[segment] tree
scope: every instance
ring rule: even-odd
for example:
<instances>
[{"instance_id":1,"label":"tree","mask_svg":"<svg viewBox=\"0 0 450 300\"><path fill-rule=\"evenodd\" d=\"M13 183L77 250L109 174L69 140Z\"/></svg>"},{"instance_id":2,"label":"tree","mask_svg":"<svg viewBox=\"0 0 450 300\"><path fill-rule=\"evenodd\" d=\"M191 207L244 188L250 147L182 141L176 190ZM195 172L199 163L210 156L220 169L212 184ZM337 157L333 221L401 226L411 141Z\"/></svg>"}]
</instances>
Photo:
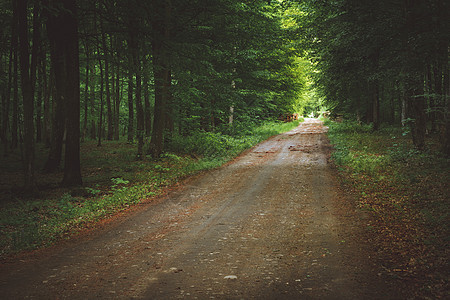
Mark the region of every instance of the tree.
<instances>
[{"instance_id":1,"label":"tree","mask_svg":"<svg viewBox=\"0 0 450 300\"><path fill-rule=\"evenodd\" d=\"M58 100L65 107L66 133L65 162L64 169L64 176L62 184L68 186L82 184L80 162L80 81L77 16L75 0L54 0L49 2L50 12L47 17L47 30L50 43L52 63L54 70L56 86L56 93L59 95Z\"/></svg>"},{"instance_id":2,"label":"tree","mask_svg":"<svg viewBox=\"0 0 450 300\"><path fill-rule=\"evenodd\" d=\"M34 100L32 83L30 71L28 30L27 13L27 0L18 0L16 5L18 20L19 49L21 82L21 87L23 99L24 115L24 164L25 186L27 190L36 190L36 184L34 174L35 168L34 153L35 149L34 128L33 115L34 117ZM34 56L37 53L33 53Z\"/></svg>"},{"instance_id":3,"label":"tree","mask_svg":"<svg viewBox=\"0 0 450 300\"><path fill-rule=\"evenodd\" d=\"M373 1L340 0L331 2L315 1L305 1L302 8L305 12L302 21L305 25L302 34L308 37L309 53L317 68L316 82L335 113L359 119L362 112L362 120L373 125L376 130L382 121L393 122L397 120L411 127L411 135L414 145L420 149L424 149L427 126L427 118L426 111L446 111L445 105L438 105L438 99L445 99L440 87L448 61L448 55L449 25L446 21L449 17L448 3L441 0L423 1L419 0ZM434 84L430 81L433 76L428 75L431 65L435 66ZM444 121L442 116L428 114L435 119L431 124ZM428 86L428 94L425 93L424 85Z\"/></svg>"}]
</instances>

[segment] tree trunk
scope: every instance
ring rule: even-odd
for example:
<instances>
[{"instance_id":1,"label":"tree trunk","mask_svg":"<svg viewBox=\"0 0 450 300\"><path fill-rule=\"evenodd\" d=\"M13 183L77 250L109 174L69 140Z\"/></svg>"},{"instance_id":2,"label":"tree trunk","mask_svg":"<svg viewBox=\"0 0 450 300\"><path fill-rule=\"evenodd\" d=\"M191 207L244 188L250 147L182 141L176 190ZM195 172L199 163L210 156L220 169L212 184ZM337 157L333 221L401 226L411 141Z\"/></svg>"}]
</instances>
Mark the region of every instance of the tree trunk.
<instances>
[{"instance_id":1,"label":"tree trunk","mask_svg":"<svg viewBox=\"0 0 450 300\"><path fill-rule=\"evenodd\" d=\"M153 126L152 135L149 150L153 158L159 158L163 151L164 147L164 131L166 122L165 122L167 106L170 95L170 70L167 64L167 49L164 49L164 40L168 41L170 37L170 28L169 28L171 13L171 0L166 0L165 2L164 9L163 20L156 20L153 24L153 39L152 44L154 83L155 81L155 100Z\"/></svg>"},{"instance_id":2,"label":"tree trunk","mask_svg":"<svg viewBox=\"0 0 450 300\"><path fill-rule=\"evenodd\" d=\"M128 141L129 143L133 143L134 137L134 116L133 95L133 88L134 90L133 83L133 82L132 61L130 57L130 65L128 77L128 111L129 109L128 116Z\"/></svg>"},{"instance_id":3,"label":"tree trunk","mask_svg":"<svg viewBox=\"0 0 450 300\"><path fill-rule=\"evenodd\" d=\"M43 102L44 109L43 120L43 139L46 147L50 147L51 141L51 113L50 96L52 92L53 82L52 76L52 72L50 72L50 79L48 83L47 78L47 63L46 65L47 60L44 58L42 61L42 66L44 75L43 80L44 95Z\"/></svg>"},{"instance_id":4,"label":"tree trunk","mask_svg":"<svg viewBox=\"0 0 450 300\"><path fill-rule=\"evenodd\" d=\"M37 88L36 99L36 122L36 142L39 143L42 141L42 113L43 93L43 84L42 80L44 76L43 71L41 66L39 66L38 78L40 82Z\"/></svg>"},{"instance_id":5,"label":"tree trunk","mask_svg":"<svg viewBox=\"0 0 450 300\"><path fill-rule=\"evenodd\" d=\"M90 136L92 140L96 140L97 134L95 119L95 110L96 112L95 105L95 87L96 89L95 80L95 66L93 66L92 73L92 78L91 80L92 82L90 90L91 94L90 99L90 105L91 117Z\"/></svg>"},{"instance_id":6,"label":"tree trunk","mask_svg":"<svg viewBox=\"0 0 450 300\"><path fill-rule=\"evenodd\" d=\"M155 38L152 44L153 56L153 69L155 85L154 97L155 100L153 124L152 129L153 127L152 135L149 148L151 154L153 158L159 158L163 150L164 135L165 115L165 99L163 96L164 74L166 71L164 65L162 61L162 40Z\"/></svg>"},{"instance_id":7,"label":"tree trunk","mask_svg":"<svg viewBox=\"0 0 450 300\"><path fill-rule=\"evenodd\" d=\"M421 81L417 79L415 87L411 90L408 98L409 102L409 108L411 115L413 119L411 126L411 131L413 140L413 144L420 150L423 150L425 146L426 122L425 105L425 100L423 94L423 85L421 85Z\"/></svg>"},{"instance_id":8,"label":"tree trunk","mask_svg":"<svg viewBox=\"0 0 450 300\"><path fill-rule=\"evenodd\" d=\"M163 85L164 90L164 94L166 98L166 108L165 112L166 116L165 118L166 122L165 129L169 138L171 137L174 131L174 125L173 98L171 92L171 71L169 68L167 72L165 75L164 86Z\"/></svg>"},{"instance_id":9,"label":"tree trunk","mask_svg":"<svg viewBox=\"0 0 450 300\"><path fill-rule=\"evenodd\" d=\"M373 126L373 130L377 130L379 129L380 121L380 99L379 86L377 81L376 81L371 84L372 86L372 91L371 95L372 99L372 110L373 118L372 116Z\"/></svg>"},{"instance_id":10,"label":"tree trunk","mask_svg":"<svg viewBox=\"0 0 450 300\"><path fill-rule=\"evenodd\" d=\"M115 123L114 130L114 140L119 140L120 134L120 99L121 101L120 94L120 83L119 79L120 73L120 68L118 63L117 67L115 93L116 93L115 98L115 107L114 120L115 118L114 125Z\"/></svg>"},{"instance_id":11,"label":"tree trunk","mask_svg":"<svg viewBox=\"0 0 450 300\"><path fill-rule=\"evenodd\" d=\"M63 50L63 45L58 41L61 37L58 36L59 24L57 16L47 16L47 30L50 46L51 61L52 65L50 70L51 74L51 89L53 89L53 112L50 149L47 160L44 166L44 172L55 172L60 166L62 156L63 140L65 129L65 112L66 114L63 91L65 90L65 68Z\"/></svg>"},{"instance_id":12,"label":"tree trunk","mask_svg":"<svg viewBox=\"0 0 450 300\"><path fill-rule=\"evenodd\" d=\"M104 54L105 72L104 80L106 92L106 99L107 113L106 117L107 125L107 133L106 140L112 140L113 134L113 122L111 102L110 84L109 77L110 77L109 70L109 50L107 45L107 41L105 32L103 28L103 22L101 18L100 25L102 40L102 45Z\"/></svg>"},{"instance_id":13,"label":"tree trunk","mask_svg":"<svg viewBox=\"0 0 450 300\"><path fill-rule=\"evenodd\" d=\"M35 143L34 136L34 121L33 123L34 110L32 82L30 76L29 47L27 13L27 0L17 0L18 31L19 41L20 70L21 76L21 84L23 101L24 117L24 170L25 180L24 185L26 190L33 191L37 189L34 174L35 163L34 160Z\"/></svg>"},{"instance_id":14,"label":"tree trunk","mask_svg":"<svg viewBox=\"0 0 450 300\"><path fill-rule=\"evenodd\" d=\"M442 97L443 107L445 107L444 112L444 129L442 145L442 152L448 157L450 157L450 69L448 64L445 64L443 70L443 90ZM447 56L448 58L449 52L448 47L446 48ZM449 45L447 41L447 46Z\"/></svg>"},{"instance_id":15,"label":"tree trunk","mask_svg":"<svg viewBox=\"0 0 450 300\"><path fill-rule=\"evenodd\" d=\"M82 140L84 141L85 138L87 133L88 119L88 110L89 96L89 92L90 76L89 78L90 72L90 57L89 52L86 48L86 56L85 77L85 81L84 102L84 114L83 123Z\"/></svg>"},{"instance_id":16,"label":"tree trunk","mask_svg":"<svg viewBox=\"0 0 450 300\"><path fill-rule=\"evenodd\" d=\"M135 51L135 55L134 59L135 63L136 81L136 101L137 123L137 136L138 144L137 159L141 159L143 154L144 136L144 113L142 104L141 93L142 95L141 88L141 70L139 57L138 53L138 49L136 46Z\"/></svg>"},{"instance_id":17,"label":"tree trunk","mask_svg":"<svg viewBox=\"0 0 450 300\"><path fill-rule=\"evenodd\" d=\"M408 109L410 112L410 118L412 118L411 131L414 146L421 150L425 148L426 116L425 107L423 74L425 74L425 67L423 59L416 50L415 37L422 28L418 28L420 17L420 1L416 0L404 1L406 16L406 26L407 32L404 40L406 60L404 66L407 77L406 82L406 90L408 101Z\"/></svg>"},{"instance_id":18,"label":"tree trunk","mask_svg":"<svg viewBox=\"0 0 450 300\"><path fill-rule=\"evenodd\" d=\"M2 142L4 146L4 156L6 157L8 154L8 141L7 130L10 125L9 122L9 116L11 95L11 91L13 79L13 57L15 50L13 44L11 43L9 56L8 71L8 80L7 89L5 93L4 101L2 103L3 107L2 108L3 115L2 120L2 125L1 129L2 131L1 135L3 138ZM12 28L12 32L11 36L14 40L14 30L16 22L13 16Z\"/></svg>"},{"instance_id":19,"label":"tree trunk","mask_svg":"<svg viewBox=\"0 0 450 300\"><path fill-rule=\"evenodd\" d=\"M402 91L401 100L401 123L402 127L405 127L407 125L406 122L406 121L408 117L407 110L408 112L407 105L407 101L405 91Z\"/></svg>"},{"instance_id":20,"label":"tree trunk","mask_svg":"<svg viewBox=\"0 0 450 300\"><path fill-rule=\"evenodd\" d=\"M427 68L426 81L426 86L427 90L426 91L428 103L428 119L430 120L431 124L431 132L434 132L433 133L437 131L436 116L436 109L437 111L436 103L436 99L434 91L433 77L432 72L432 66L428 64Z\"/></svg>"},{"instance_id":21,"label":"tree trunk","mask_svg":"<svg viewBox=\"0 0 450 300\"><path fill-rule=\"evenodd\" d=\"M144 114L145 132L145 136L150 138L151 134L151 109L150 102L149 81L149 71L147 67L144 68L143 77L143 82L144 102Z\"/></svg>"},{"instance_id":22,"label":"tree trunk","mask_svg":"<svg viewBox=\"0 0 450 300\"><path fill-rule=\"evenodd\" d=\"M102 142L103 124L103 109L104 103L103 99L104 93L104 85L103 68L100 56L99 58L100 78L100 101L99 114L97 127L98 129L98 141L97 146L101 147Z\"/></svg>"},{"instance_id":23,"label":"tree trunk","mask_svg":"<svg viewBox=\"0 0 450 300\"><path fill-rule=\"evenodd\" d=\"M67 116L66 128L67 127L64 175L62 184L66 186L78 185L82 184L80 157L80 78L79 55L78 28L76 10L76 0L66 0L66 14L64 20L67 27L65 28L66 66L67 81L66 100L67 110L71 112Z\"/></svg>"},{"instance_id":24,"label":"tree trunk","mask_svg":"<svg viewBox=\"0 0 450 300\"><path fill-rule=\"evenodd\" d=\"M18 104L19 100L18 93L18 78L19 74L18 69L18 32L17 1L13 1L13 13L12 36L12 40L13 58L13 73L12 77L13 79L12 83L13 95L12 108L11 131L11 149L16 149L18 145Z\"/></svg>"},{"instance_id":25,"label":"tree trunk","mask_svg":"<svg viewBox=\"0 0 450 300\"><path fill-rule=\"evenodd\" d=\"M65 155L64 176L62 181L62 185L67 186L78 185L82 184L80 161L80 85L78 41L78 31L75 0L65 0L59 1L51 2L52 13L47 15L47 29L50 45L52 62L54 67L57 101L61 108L62 112L71 112L66 114L62 113L66 121L66 140ZM62 135L59 128L54 128L58 133L57 138L62 140Z\"/></svg>"}]
</instances>

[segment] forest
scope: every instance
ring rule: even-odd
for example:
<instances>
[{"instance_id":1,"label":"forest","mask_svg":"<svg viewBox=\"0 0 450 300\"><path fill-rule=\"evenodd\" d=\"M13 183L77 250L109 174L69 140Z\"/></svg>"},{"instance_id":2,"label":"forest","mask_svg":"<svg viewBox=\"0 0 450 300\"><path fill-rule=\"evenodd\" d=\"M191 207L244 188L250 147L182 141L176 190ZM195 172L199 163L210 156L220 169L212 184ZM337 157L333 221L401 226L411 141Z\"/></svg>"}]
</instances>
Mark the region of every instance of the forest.
<instances>
[{"instance_id":1,"label":"forest","mask_svg":"<svg viewBox=\"0 0 450 300\"><path fill-rule=\"evenodd\" d=\"M425 155L435 150L447 164L450 156L450 79L449 75L450 5L446 0L333 0L277 0L261 1L207 0L155 0L149 1L125 0L1 0L0 5L0 97L1 183L2 202L19 202L23 211L35 211L37 206L26 201L36 198L55 199L41 213L40 218L58 208L64 220L72 219L89 205L82 207L80 198L94 197L92 209L103 212L88 219L111 213L105 208L99 208L99 197L113 206L125 207L157 193L154 188L171 184L202 169L214 168L264 139L296 126L298 122L283 122L297 116L328 117L338 122L352 122L343 131L356 136L362 131L373 136L387 132L399 132L407 147L399 161L405 162L414 155ZM51 231L38 242L26 240L34 234L7 227L8 244L25 244L24 248L33 248L45 243L55 232ZM448 177L447 168L439 171ZM366 159L363 169L370 165Z\"/></svg>"},{"instance_id":2,"label":"forest","mask_svg":"<svg viewBox=\"0 0 450 300\"><path fill-rule=\"evenodd\" d=\"M370 229L378 234L374 241L383 257L394 257L400 266L389 274L397 277L396 269L409 274L434 274L424 289L435 296L445 294L445 250L448 246L448 194L450 146L450 2L443 0L251 0L145 0L0 0L0 256L50 245L101 220L161 194L180 180L204 170L216 168L265 139L295 127L306 117L325 119L333 149L330 160L338 171L342 180L358 196L357 206L372 213L374 221Z\"/></svg>"},{"instance_id":3,"label":"forest","mask_svg":"<svg viewBox=\"0 0 450 300\"><path fill-rule=\"evenodd\" d=\"M4 157L20 148L22 152L26 189L36 189L34 153L38 143L49 149L44 168L45 172L53 172L63 165L64 173L62 184L68 186L81 184L79 142L95 139L100 147L103 141L118 140L125 136L129 143L136 143L136 158L140 159L147 155L157 158L165 151L174 136L188 136L198 131L213 132L229 132L237 130L240 124L257 124L264 120L276 120L280 115L302 112L307 101L302 96L306 86L306 60L301 58L294 35L298 27L295 23L290 24L282 9L283 3L220 1L2 1L1 87L2 103L1 139Z\"/></svg>"},{"instance_id":4,"label":"forest","mask_svg":"<svg viewBox=\"0 0 450 300\"><path fill-rule=\"evenodd\" d=\"M185 137L199 131L229 133L266 120L275 120L282 115L327 110L337 115L371 124L376 131L382 123L401 124L410 130L414 144L419 150L424 148L426 134L439 134L442 151L450 155L449 106L449 84L448 49L449 45L448 4L444 1L224 1L217 0L199 1L20 1L1 2L2 41L1 46L1 120L0 133L3 157L20 149L26 189L36 189L35 170L36 144L43 144L49 150L43 170L53 172L63 165L64 173L62 184L68 186L81 184L79 142L95 139L100 147L103 141L117 140L125 136L129 143L137 142L136 157L140 159L147 155L157 158L168 149L174 137Z\"/></svg>"}]
</instances>

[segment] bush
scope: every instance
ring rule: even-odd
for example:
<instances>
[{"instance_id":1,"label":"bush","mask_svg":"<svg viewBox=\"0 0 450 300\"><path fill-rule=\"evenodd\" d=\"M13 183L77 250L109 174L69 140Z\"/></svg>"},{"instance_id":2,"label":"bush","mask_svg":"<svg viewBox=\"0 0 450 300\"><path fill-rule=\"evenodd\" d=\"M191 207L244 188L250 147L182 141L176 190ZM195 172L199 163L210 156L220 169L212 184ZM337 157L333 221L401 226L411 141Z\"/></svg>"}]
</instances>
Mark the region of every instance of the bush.
<instances>
[{"instance_id":1,"label":"bush","mask_svg":"<svg viewBox=\"0 0 450 300\"><path fill-rule=\"evenodd\" d=\"M258 143L272 136L291 129L298 125L300 121L288 123L271 122L252 128L248 128L238 134L231 135L217 132L210 132L198 131L188 136L174 135L171 140L168 146L168 151L183 154L193 154L205 158L229 158L236 155Z\"/></svg>"}]
</instances>

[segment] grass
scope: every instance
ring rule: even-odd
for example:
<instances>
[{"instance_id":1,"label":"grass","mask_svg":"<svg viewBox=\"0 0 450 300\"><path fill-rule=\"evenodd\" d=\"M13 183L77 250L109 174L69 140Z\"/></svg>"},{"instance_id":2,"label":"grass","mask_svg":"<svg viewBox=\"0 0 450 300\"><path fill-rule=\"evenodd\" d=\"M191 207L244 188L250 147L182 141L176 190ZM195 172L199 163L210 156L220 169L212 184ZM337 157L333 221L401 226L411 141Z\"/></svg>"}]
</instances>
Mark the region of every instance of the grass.
<instances>
[{"instance_id":1,"label":"grass","mask_svg":"<svg viewBox=\"0 0 450 300\"><path fill-rule=\"evenodd\" d=\"M445 296L448 276L448 256L450 229L449 231L450 160L442 156L436 149L436 138L432 136L428 138L426 151L419 152L411 145L410 138L402 132L401 128L385 127L376 132L369 126L347 121L340 123L326 121L329 128L329 137L335 149L332 158L346 184L352 187L357 196L357 205L368 212L372 217L368 223L368 230L375 232L374 246L384 260L389 262L384 266L389 275L398 278L414 279L419 286L421 297L439 298Z\"/></svg>"},{"instance_id":2,"label":"grass","mask_svg":"<svg viewBox=\"0 0 450 300\"><path fill-rule=\"evenodd\" d=\"M270 122L250 129L239 135L232 136L218 133L198 132L186 137L175 136L167 147L169 151L156 161L147 157L142 160L136 160L136 146L122 141L104 141L102 147L97 147L95 141L82 142L82 171L84 187L69 189L60 187L58 183L62 177L62 173L50 174L37 173L39 195L28 195L21 192L22 178L20 156L17 152L0 161L3 167L0 174L0 257L4 258L22 251L47 247L62 239L68 238L101 220L158 195L167 187L190 175L206 170L216 168L238 155L243 151L272 136L289 130L297 126L299 122L286 123ZM36 153L37 169L41 171L46 155L46 150L41 146Z\"/></svg>"}]
</instances>

